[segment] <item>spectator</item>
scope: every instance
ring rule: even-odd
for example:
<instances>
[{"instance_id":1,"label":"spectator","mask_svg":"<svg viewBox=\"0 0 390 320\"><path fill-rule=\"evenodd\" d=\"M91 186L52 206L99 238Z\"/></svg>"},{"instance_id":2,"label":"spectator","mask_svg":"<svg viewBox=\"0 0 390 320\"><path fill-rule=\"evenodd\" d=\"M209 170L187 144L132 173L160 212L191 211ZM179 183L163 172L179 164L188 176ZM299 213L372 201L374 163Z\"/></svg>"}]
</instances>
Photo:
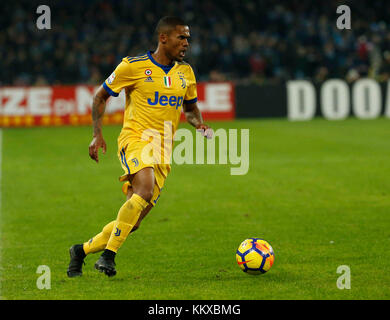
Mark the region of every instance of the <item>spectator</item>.
<instances>
[{"instance_id":1,"label":"spectator","mask_svg":"<svg viewBox=\"0 0 390 320\"><path fill-rule=\"evenodd\" d=\"M206 0L188 0L181 2L170 0L158 2L151 0L81 0L71 4L64 0L50 2L52 17L52 30L38 30L32 21L37 18L36 9L40 2L36 0L6 1L3 6L0 22L0 85L25 85L62 83L66 84L87 83L100 84L112 71L123 57L140 55L155 48L156 42L150 42L156 22L164 15L179 15L188 21L192 35L192 47L187 59L194 67L198 80L210 80L218 71L224 79L244 82L253 81L257 83L279 82L294 78L325 80L331 77L354 79L366 76L377 76L381 79L388 79L389 58L382 59L383 52L390 51L390 26L385 21L390 15L390 7L385 0L378 0L373 4L367 1L355 1L347 0L342 3L350 6L353 13L352 30L340 30L336 28L336 7L341 4L339 0L318 0L314 5L312 0L294 0L282 2L277 0L247 1L228 0L211 2Z\"/></svg>"}]
</instances>

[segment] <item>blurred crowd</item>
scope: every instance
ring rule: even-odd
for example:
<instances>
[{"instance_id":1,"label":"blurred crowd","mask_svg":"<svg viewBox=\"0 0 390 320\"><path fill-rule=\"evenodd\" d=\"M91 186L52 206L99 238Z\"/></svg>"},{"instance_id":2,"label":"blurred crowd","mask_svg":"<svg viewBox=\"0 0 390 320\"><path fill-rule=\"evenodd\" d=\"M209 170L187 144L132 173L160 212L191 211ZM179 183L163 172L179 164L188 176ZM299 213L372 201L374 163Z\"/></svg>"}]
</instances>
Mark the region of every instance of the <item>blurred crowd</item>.
<instances>
[{"instance_id":1,"label":"blurred crowd","mask_svg":"<svg viewBox=\"0 0 390 320\"><path fill-rule=\"evenodd\" d=\"M182 17L189 24L191 33L190 50L186 60L193 66L198 80L217 81L226 80L242 83L280 83L289 79L309 79L320 82L335 77L353 81L360 77L372 77L384 82L390 78L390 6L386 0L362 0L356 1L314 0L232 0L216 1L194 0L111 0L45 1L51 10L51 30L39 30L36 26L37 17L36 8L42 3L32 0L6 1L2 4L0 26L0 85L32 85L85 83L100 84L113 70L123 57L143 54L148 50L155 50L157 41L154 31L157 22L163 15L174 15ZM346 3L351 9L352 17L351 30L338 30L336 24L337 16L336 7Z\"/></svg>"}]
</instances>

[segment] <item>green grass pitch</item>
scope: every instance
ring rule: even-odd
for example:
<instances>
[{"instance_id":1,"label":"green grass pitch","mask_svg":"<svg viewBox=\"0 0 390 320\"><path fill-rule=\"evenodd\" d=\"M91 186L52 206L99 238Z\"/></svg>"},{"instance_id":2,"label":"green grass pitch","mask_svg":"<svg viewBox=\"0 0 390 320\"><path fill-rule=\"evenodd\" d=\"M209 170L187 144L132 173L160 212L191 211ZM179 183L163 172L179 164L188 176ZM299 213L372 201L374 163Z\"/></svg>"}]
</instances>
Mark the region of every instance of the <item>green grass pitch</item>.
<instances>
[{"instance_id":1,"label":"green grass pitch","mask_svg":"<svg viewBox=\"0 0 390 320\"><path fill-rule=\"evenodd\" d=\"M100 154L100 163L96 164L87 156L92 130L88 127L3 129L2 168L1 257L1 298L6 299L192 299L390 299L390 129L390 120L382 118L370 121L351 119L342 122L318 119L308 122L289 122L285 120L244 120L211 123L214 128L250 128L250 170L245 176L230 176L231 165L174 165L157 205L145 219L138 230L129 237L117 255L117 276L108 278L92 268L99 254L87 256L83 277L70 279L66 276L69 246L87 240L115 217L124 199L118 177L122 172L116 153L116 140L120 130L119 126L106 126L103 131L108 146L107 155ZM235 252L239 244L248 237L260 237L270 242L275 251L275 263L268 273L258 276L245 275L236 264ZM38 290L36 283L38 265L48 265L51 271L51 290ZM336 283L340 275L336 271L339 265L348 265L351 271L351 289L338 290Z\"/></svg>"}]
</instances>

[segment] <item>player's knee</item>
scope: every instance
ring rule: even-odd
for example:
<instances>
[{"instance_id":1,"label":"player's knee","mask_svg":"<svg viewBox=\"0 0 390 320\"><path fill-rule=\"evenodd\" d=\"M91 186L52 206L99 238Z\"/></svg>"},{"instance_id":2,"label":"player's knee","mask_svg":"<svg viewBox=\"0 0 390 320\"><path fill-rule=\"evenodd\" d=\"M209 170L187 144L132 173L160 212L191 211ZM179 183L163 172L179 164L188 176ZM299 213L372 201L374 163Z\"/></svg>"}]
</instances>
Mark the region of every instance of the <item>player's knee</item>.
<instances>
[{"instance_id":1,"label":"player's knee","mask_svg":"<svg viewBox=\"0 0 390 320\"><path fill-rule=\"evenodd\" d=\"M153 186L144 185L144 186L136 188L134 191L137 194L146 201L149 202L150 202L153 196L153 192L154 190Z\"/></svg>"},{"instance_id":2,"label":"player's knee","mask_svg":"<svg viewBox=\"0 0 390 320\"><path fill-rule=\"evenodd\" d=\"M153 189L146 189L142 191L140 195L145 201L150 202L153 196Z\"/></svg>"}]
</instances>

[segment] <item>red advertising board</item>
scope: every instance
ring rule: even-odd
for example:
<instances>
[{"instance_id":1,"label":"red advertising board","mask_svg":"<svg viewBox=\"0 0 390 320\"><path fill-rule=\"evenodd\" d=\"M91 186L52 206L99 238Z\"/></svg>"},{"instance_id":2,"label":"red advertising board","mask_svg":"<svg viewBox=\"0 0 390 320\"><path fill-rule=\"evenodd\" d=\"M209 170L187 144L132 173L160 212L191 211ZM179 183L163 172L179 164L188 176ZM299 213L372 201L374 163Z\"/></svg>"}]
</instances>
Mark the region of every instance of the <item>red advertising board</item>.
<instances>
[{"instance_id":1,"label":"red advertising board","mask_svg":"<svg viewBox=\"0 0 390 320\"><path fill-rule=\"evenodd\" d=\"M77 86L55 86L33 87L4 87L0 88L0 127L56 126L65 125L82 125L91 124L91 107L94 91L98 87L79 85ZM226 82L221 83L198 83L198 105L205 121L212 120L226 120L235 118L235 105L234 88L233 84ZM122 124L125 99L123 90L117 98L112 97L107 101L106 112L103 121L104 124ZM182 114L182 120L186 119Z\"/></svg>"}]
</instances>

